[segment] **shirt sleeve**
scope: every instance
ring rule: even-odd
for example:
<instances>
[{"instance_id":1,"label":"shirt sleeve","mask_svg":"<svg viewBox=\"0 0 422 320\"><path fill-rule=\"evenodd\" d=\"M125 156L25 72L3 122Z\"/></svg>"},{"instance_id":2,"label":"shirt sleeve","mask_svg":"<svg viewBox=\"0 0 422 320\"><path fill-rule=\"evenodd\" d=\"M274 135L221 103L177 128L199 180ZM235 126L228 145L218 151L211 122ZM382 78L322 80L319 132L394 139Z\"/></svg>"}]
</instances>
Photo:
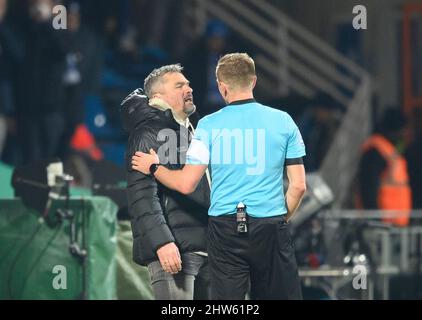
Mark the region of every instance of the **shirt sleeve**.
<instances>
[{"instance_id":1,"label":"shirt sleeve","mask_svg":"<svg viewBox=\"0 0 422 320\"><path fill-rule=\"evenodd\" d=\"M207 129L203 120L200 120L197 127L196 131L187 152L186 164L203 165L208 165L210 160L210 146L209 133Z\"/></svg>"},{"instance_id":2,"label":"shirt sleeve","mask_svg":"<svg viewBox=\"0 0 422 320\"><path fill-rule=\"evenodd\" d=\"M292 118L288 115L288 120L289 134L287 146L286 159L291 159L298 158L302 157L306 155L305 146L305 145L300 132L297 126L294 122Z\"/></svg>"}]
</instances>

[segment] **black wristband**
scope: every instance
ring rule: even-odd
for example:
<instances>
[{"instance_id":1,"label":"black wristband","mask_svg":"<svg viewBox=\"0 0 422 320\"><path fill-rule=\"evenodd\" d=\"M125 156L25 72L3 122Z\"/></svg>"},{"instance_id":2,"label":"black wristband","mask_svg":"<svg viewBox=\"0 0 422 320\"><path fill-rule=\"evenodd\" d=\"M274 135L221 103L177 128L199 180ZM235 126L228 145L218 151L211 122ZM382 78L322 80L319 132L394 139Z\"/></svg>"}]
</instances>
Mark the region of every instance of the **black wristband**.
<instances>
[{"instance_id":1,"label":"black wristband","mask_svg":"<svg viewBox=\"0 0 422 320\"><path fill-rule=\"evenodd\" d=\"M154 176L155 173L160 165L161 164L155 164L155 163L151 165L149 169L151 176Z\"/></svg>"}]
</instances>

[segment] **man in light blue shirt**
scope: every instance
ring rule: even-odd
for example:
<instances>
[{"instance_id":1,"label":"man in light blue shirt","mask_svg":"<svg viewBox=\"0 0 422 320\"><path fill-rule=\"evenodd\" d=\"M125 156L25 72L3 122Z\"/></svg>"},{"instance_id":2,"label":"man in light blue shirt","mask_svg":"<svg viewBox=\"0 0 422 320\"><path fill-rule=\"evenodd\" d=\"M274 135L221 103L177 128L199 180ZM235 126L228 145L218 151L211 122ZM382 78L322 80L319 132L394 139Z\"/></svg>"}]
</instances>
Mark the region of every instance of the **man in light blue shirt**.
<instances>
[{"instance_id":1,"label":"man in light blue shirt","mask_svg":"<svg viewBox=\"0 0 422 320\"><path fill-rule=\"evenodd\" d=\"M285 162L300 158L305 155L305 147L298 129L291 117L287 113L259 104L253 98L234 102L229 104L220 111L205 117L199 121L196 132L187 155L187 164L202 164L209 165L212 176L212 183L211 206L209 210L209 216L218 216L235 213L236 206L240 201L248 205L248 215L252 217L265 217L278 216L287 213L283 191L283 171Z\"/></svg>"},{"instance_id":2,"label":"man in light blue shirt","mask_svg":"<svg viewBox=\"0 0 422 320\"><path fill-rule=\"evenodd\" d=\"M211 277L211 298L216 299L244 299L250 278L251 297L255 299L301 299L300 283L288 221L297 209L306 189L305 172L302 158L305 154L305 147L297 126L287 113L257 103L252 96L256 81L254 61L246 54L236 53L226 55L219 60L216 71L217 81L220 92L227 105L219 111L201 119L188 151L186 164L182 170L171 171L159 165L159 159L153 149L149 154L137 152L132 159L133 168L146 174L150 173L162 183L171 188L187 194L195 190L198 181L208 169L211 176L211 206L209 210L208 241L208 249ZM283 190L283 172L285 168L289 185L285 196Z\"/></svg>"}]
</instances>

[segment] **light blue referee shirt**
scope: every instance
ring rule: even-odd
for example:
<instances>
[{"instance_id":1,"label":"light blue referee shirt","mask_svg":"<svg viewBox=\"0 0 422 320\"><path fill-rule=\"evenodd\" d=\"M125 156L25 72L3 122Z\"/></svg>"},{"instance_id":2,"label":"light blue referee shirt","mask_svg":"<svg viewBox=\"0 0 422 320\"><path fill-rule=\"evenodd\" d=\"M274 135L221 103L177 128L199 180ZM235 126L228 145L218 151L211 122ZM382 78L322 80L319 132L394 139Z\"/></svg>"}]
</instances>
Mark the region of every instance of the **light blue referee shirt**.
<instances>
[{"instance_id":1,"label":"light blue referee shirt","mask_svg":"<svg viewBox=\"0 0 422 320\"><path fill-rule=\"evenodd\" d=\"M237 204L242 201L245 205L248 215L255 217L268 217L282 215L287 212L283 188L283 171L286 159L302 158L305 154L305 146L298 128L291 117L285 112L258 103L253 99L248 99L231 103L219 111L202 118L199 122L187 154L187 164L207 164L210 171L212 184L211 189L211 205L209 211L209 216L217 216L235 213Z\"/></svg>"}]
</instances>

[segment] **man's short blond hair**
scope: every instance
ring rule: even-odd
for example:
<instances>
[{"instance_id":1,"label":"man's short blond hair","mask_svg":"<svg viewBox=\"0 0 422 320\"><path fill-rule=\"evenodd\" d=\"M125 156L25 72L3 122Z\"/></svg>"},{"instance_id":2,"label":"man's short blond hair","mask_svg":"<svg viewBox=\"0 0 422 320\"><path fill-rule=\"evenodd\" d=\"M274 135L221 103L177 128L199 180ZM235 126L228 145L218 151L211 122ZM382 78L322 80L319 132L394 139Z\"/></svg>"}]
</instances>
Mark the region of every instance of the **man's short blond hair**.
<instances>
[{"instance_id":1,"label":"man's short blond hair","mask_svg":"<svg viewBox=\"0 0 422 320\"><path fill-rule=\"evenodd\" d=\"M252 85L255 75L255 64L253 59L246 53L233 53L225 55L219 59L216 69L216 74L217 80L225 83L232 89L242 89L250 87Z\"/></svg>"}]
</instances>

